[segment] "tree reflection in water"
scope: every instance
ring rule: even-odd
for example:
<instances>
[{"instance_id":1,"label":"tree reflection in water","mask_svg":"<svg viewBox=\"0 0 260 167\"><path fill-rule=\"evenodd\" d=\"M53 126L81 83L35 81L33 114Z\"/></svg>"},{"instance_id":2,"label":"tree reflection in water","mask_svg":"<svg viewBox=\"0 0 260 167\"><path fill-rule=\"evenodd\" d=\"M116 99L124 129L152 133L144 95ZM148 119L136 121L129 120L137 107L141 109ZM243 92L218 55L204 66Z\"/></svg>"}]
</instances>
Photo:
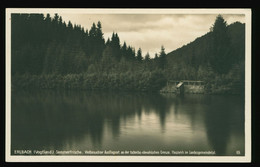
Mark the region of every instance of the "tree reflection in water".
<instances>
[{"instance_id":1,"label":"tree reflection in water","mask_svg":"<svg viewBox=\"0 0 260 167\"><path fill-rule=\"evenodd\" d=\"M35 149L59 149L70 148L82 142L84 147L98 150L106 148L107 144L114 142L118 145L116 148L124 144L129 145L128 148L137 147L149 148L153 149L162 147L167 148L178 148L180 144L185 145L185 138L195 136L194 132L206 133L207 139L197 135L203 141L209 141L210 149L214 149L218 155L227 155L226 150L230 141L230 134L234 131L238 134L244 135L243 126L244 121L243 112L243 102L239 106L236 100L229 100L220 96L200 95L186 95L183 97L178 97L174 95L162 95L154 93L137 93L123 92L119 93L111 92L91 92L69 91L49 91L45 90L41 91L12 92L12 115L11 120L12 124L11 136L12 150L28 148ZM178 120L186 127L190 127L189 131L181 130L179 134L169 127L179 126ZM208 148L200 142L194 141L194 148ZM144 119L156 119L151 125L145 125ZM182 143L177 141L177 137L180 137ZM184 149L189 149L188 142ZM243 144L241 149L243 153L244 148ZM158 126L161 130L157 132ZM111 135L111 140L108 139ZM134 134L137 136L130 136ZM133 142L138 142L139 144Z\"/></svg>"}]
</instances>

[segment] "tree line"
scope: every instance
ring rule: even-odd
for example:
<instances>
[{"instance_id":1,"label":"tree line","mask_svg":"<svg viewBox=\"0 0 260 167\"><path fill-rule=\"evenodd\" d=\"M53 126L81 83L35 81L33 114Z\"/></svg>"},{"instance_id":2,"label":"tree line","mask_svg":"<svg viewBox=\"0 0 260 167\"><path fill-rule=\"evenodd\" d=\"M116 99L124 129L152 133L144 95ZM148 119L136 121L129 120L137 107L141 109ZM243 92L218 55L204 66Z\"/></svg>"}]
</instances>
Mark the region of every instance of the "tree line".
<instances>
[{"instance_id":1,"label":"tree line","mask_svg":"<svg viewBox=\"0 0 260 167\"><path fill-rule=\"evenodd\" d=\"M12 14L11 37L12 44L11 49L12 54L11 65L12 66L11 73L13 77L13 84L17 87L21 87L21 85L27 85L27 87L34 87L38 82L34 81L34 86L29 84L28 80L21 81L26 78L30 80L34 79L39 80L44 84L43 78L52 78L53 82L62 76L64 83L68 80L80 78L82 77L88 81L91 77L91 82L86 86L81 85L80 88L97 89L104 86L98 86L102 83L109 85L111 89L129 89L146 90L155 88L159 89L166 81L160 77L156 78L155 76L163 76L162 71L164 67L166 54L162 45L161 52L152 59L148 52L144 58L141 47L136 51L133 47L126 44L126 41L121 46L119 35L113 31L111 38L105 40L103 35L101 22L93 23L90 29L85 29L80 25L72 24L69 20L68 24L56 13L52 19L48 13L45 17L43 14ZM135 77L140 85L132 84L126 88L120 82L124 83L127 80L133 81ZM56 83L57 87L70 87L72 86L57 85L58 81ZM163 82L156 86L156 80ZM155 85L150 84L152 78L154 81ZM111 84L116 81L118 84ZM45 84L44 88L49 88ZM121 87L115 87L119 84ZM125 75L130 73L132 75ZM26 82L22 84L17 83ZM30 75L36 75L33 77Z\"/></svg>"},{"instance_id":2,"label":"tree line","mask_svg":"<svg viewBox=\"0 0 260 167\"><path fill-rule=\"evenodd\" d=\"M90 29L85 29L79 25L73 24L69 21L67 25L57 13L52 19L48 13L45 17L43 14L12 14L12 23L11 27L12 39L12 45L11 49L12 53L12 74L63 74L75 74L93 71L102 73L114 70L124 71L123 66L127 62L129 66L133 66L132 71L137 66L145 62L147 69L149 64L155 65L159 68L163 67L161 59L164 59L165 54L163 46L159 56L153 62L148 52L143 60L142 49L140 47L136 53L135 48L134 48L126 44L126 41L121 46L118 34L113 32L112 37L105 40L103 35L101 22L93 23Z\"/></svg>"},{"instance_id":3,"label":"tree line","mask_svg":"<svg viewBox=\"0 0 260 167\"><path fill-rule=\"evenodd\" d=\"M101 22L93 23L89 30L84 28L79 25L63 21L62 17L57 14L50 18L50 14L45 15L41 14L11 14L11 32L11 52L12 56L11 63L12 85L17 88L27 87L44 88L64 88L69 89L73 88L84 89L101 89L144 90L159 90L166 84L167 80L202 80L207 82L212 89L221 87L225 89L234 85L233 83L244 81L244 67L245 35L244 24L236 23L228 25L221 15L218 15L213 25L208 33L192 42L166 55L163 45L158 55L157 52L152 59L149 53L143 54L141 47L136 50L125 42L121 45L119 35L113 31L111 38L105 40L103 35Z\"/></svg>"}]
</instances>

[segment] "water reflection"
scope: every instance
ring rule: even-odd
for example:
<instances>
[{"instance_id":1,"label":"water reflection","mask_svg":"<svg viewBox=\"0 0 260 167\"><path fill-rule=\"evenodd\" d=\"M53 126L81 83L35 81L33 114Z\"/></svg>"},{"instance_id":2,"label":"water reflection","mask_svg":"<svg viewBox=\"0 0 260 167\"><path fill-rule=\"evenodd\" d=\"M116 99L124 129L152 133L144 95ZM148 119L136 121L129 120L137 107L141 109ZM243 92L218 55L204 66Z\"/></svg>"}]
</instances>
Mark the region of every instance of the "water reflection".
<instances>
[{"instance_id":1,"label":"water reflection","mask_svg":"<svg viewBox=\"0 0 260 167\"><path fill-rule=\"evenodd\" d=\"M210 143L214 149L218 154L219 155L226 155L227 150L232 132L237 133L237 132L242 135L244 135L244 128L243 124L244 120L243 107L243 102L241 99L234 97L226 97L226 99L231 98L236 98L236 104L235 101L229 101L229 103L225 102L222 98L221 96L215 96L214 98L210 97L206 100L208 100L208 105L210 105L206 108L205 115L205 125L207 133L208 138ZM236 149L239 150L244 153L244 149L238 148ZM240 124L236 123L238 122L242 122ZM236 153L234 149L233 154ZM244 143L244 139L242 139L243 141Z\"/></svg>"},{"instance_id":2,"label":"water reflection","mask_svg":"<svg viewBox=\"0 0 260 167\"><path fill-rule=\"evenodd\" d=\"M235 150L240 150L242 156L244 153L244 125L243 98L224 96L196 95L187 95L180 97L173 95L167 95L140 93L90 92L68 91L46 91L17 92L12 93L12 127L11 149L59 149L102 150L106 149L119 150L159 150L163 149L170 150L215 150L218 155L235 155Z\"/></svg>"}]
</instances>

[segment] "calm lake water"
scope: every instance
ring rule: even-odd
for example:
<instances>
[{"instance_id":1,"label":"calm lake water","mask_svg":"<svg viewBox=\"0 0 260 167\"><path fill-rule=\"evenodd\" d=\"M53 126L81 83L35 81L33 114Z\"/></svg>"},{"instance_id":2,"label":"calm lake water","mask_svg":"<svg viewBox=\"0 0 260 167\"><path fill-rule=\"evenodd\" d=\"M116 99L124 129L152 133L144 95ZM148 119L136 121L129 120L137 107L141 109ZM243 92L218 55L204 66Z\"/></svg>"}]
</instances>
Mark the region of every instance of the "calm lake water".
<instances>
[{"instance_id":1,"label":"calm lake water","mask_svg":"<svg viewBox=\"0 0 260 167\"><path fill-rule=\"evenodd\" d=\"M112 150L158 151L162 150L171 151L215 151L216 155L244 155L244 97L236 96L210 95L187 95L180 97L173 94L139 93L92 92L78 91L51 91L44 90L40 91L24 91L12 92L11 111L11 153L14 154L15 150L79 150L83 151Z\"/></svg>"}]
</instances>

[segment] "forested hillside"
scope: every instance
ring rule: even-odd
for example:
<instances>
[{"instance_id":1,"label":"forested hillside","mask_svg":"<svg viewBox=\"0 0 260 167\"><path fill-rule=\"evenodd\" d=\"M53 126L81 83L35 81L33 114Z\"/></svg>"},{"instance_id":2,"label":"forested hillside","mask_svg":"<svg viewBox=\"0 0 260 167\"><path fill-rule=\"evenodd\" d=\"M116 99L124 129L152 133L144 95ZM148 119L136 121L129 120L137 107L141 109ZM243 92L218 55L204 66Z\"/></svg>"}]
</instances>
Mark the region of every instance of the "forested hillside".
<instances>
[{"instance_id":1,"label":"forested hillside","mask_svg":"<svg viewBox=\"0 0 260 167\"><path fill-rule=\"evenodd\" d=\"M185 45L167 54L167 66L165 70L165 77L169 80L200 80L206 82L208 91L214 93L230 92L235 93L243 93L244 89L245 75L245 24L237 22L227 25L227 24L220 14L216 19L213 26L208 33Z\"/></svg>"},{"instance_id":2,"label":"forested hillside","mask_svg":"<svg viewBox=\"0 0 260 167\"><path fill-rule=\"evenodd\" d=\"M148 91L158 91L166 84L167 80L205 80L210 93L217 88L228 90L236 83L244 81L245 31L244 24L238 23L234 23L228 26L220 14L217 18L208 33L192 42L166 55L163 45L158 55L151 59L149 53L143 55L141 47L137 50L124 42L121 44L119 36L116 32L112 33L110 38L105 40L103 35L101 22L93 23L89 30L78 25L74 25L70 22L66 23L62 19L57 13L52 19L48 13L45 17L43 14L12 14L11 35L11 62L12 88L49 88L82 89L102 89Z\"/></svg>"},{"instance_id":3,"label":"forested hillside","mask_svg":"<svg viewBox=\"0 0 260 167\"><path fill-rule=\"evenodd\" d=\"M121 46L120 39L117 33L113 33L111 37L106 42L103 35L101 22L94 23L90 29L85 29L79 25L72 25L71 22L65 23L57 13L52 19L48 13L46 17L42 14L12 14L11 36L12 44L11 50L12 58L11 66L12 80L12 86L15 88L39 88L48 88L106 89L139 90L145 91L148 90L158 90L165 84L166 80L162 72L165 61L165 53L163 47L156 59L152 60L148 52L143 58L141 47L136 52L134 47L128 46L125 42Z\"/></svg>"},{"instance_id":4,"label":"forested hillside","mask_svg":"<svg viewBox=\"0 0 260 167\"><path fill-rule=\"evenodd\" d=\"M172 73L172 79L198 79L203 80L206 76L202 73L204 72L208 74L210 71L218 75L226 74L232 71L232 68L237 68L238 64L244 71L245 51L245 25L237 22L227 26L227 31L224 38L223 35L214 35L217 37L213 37L214 33L211 31L188 44L167 54L167 67L169 72ZM214 38L218 38L219 42L214 42Z\"/></svg>"}]
</instances>

